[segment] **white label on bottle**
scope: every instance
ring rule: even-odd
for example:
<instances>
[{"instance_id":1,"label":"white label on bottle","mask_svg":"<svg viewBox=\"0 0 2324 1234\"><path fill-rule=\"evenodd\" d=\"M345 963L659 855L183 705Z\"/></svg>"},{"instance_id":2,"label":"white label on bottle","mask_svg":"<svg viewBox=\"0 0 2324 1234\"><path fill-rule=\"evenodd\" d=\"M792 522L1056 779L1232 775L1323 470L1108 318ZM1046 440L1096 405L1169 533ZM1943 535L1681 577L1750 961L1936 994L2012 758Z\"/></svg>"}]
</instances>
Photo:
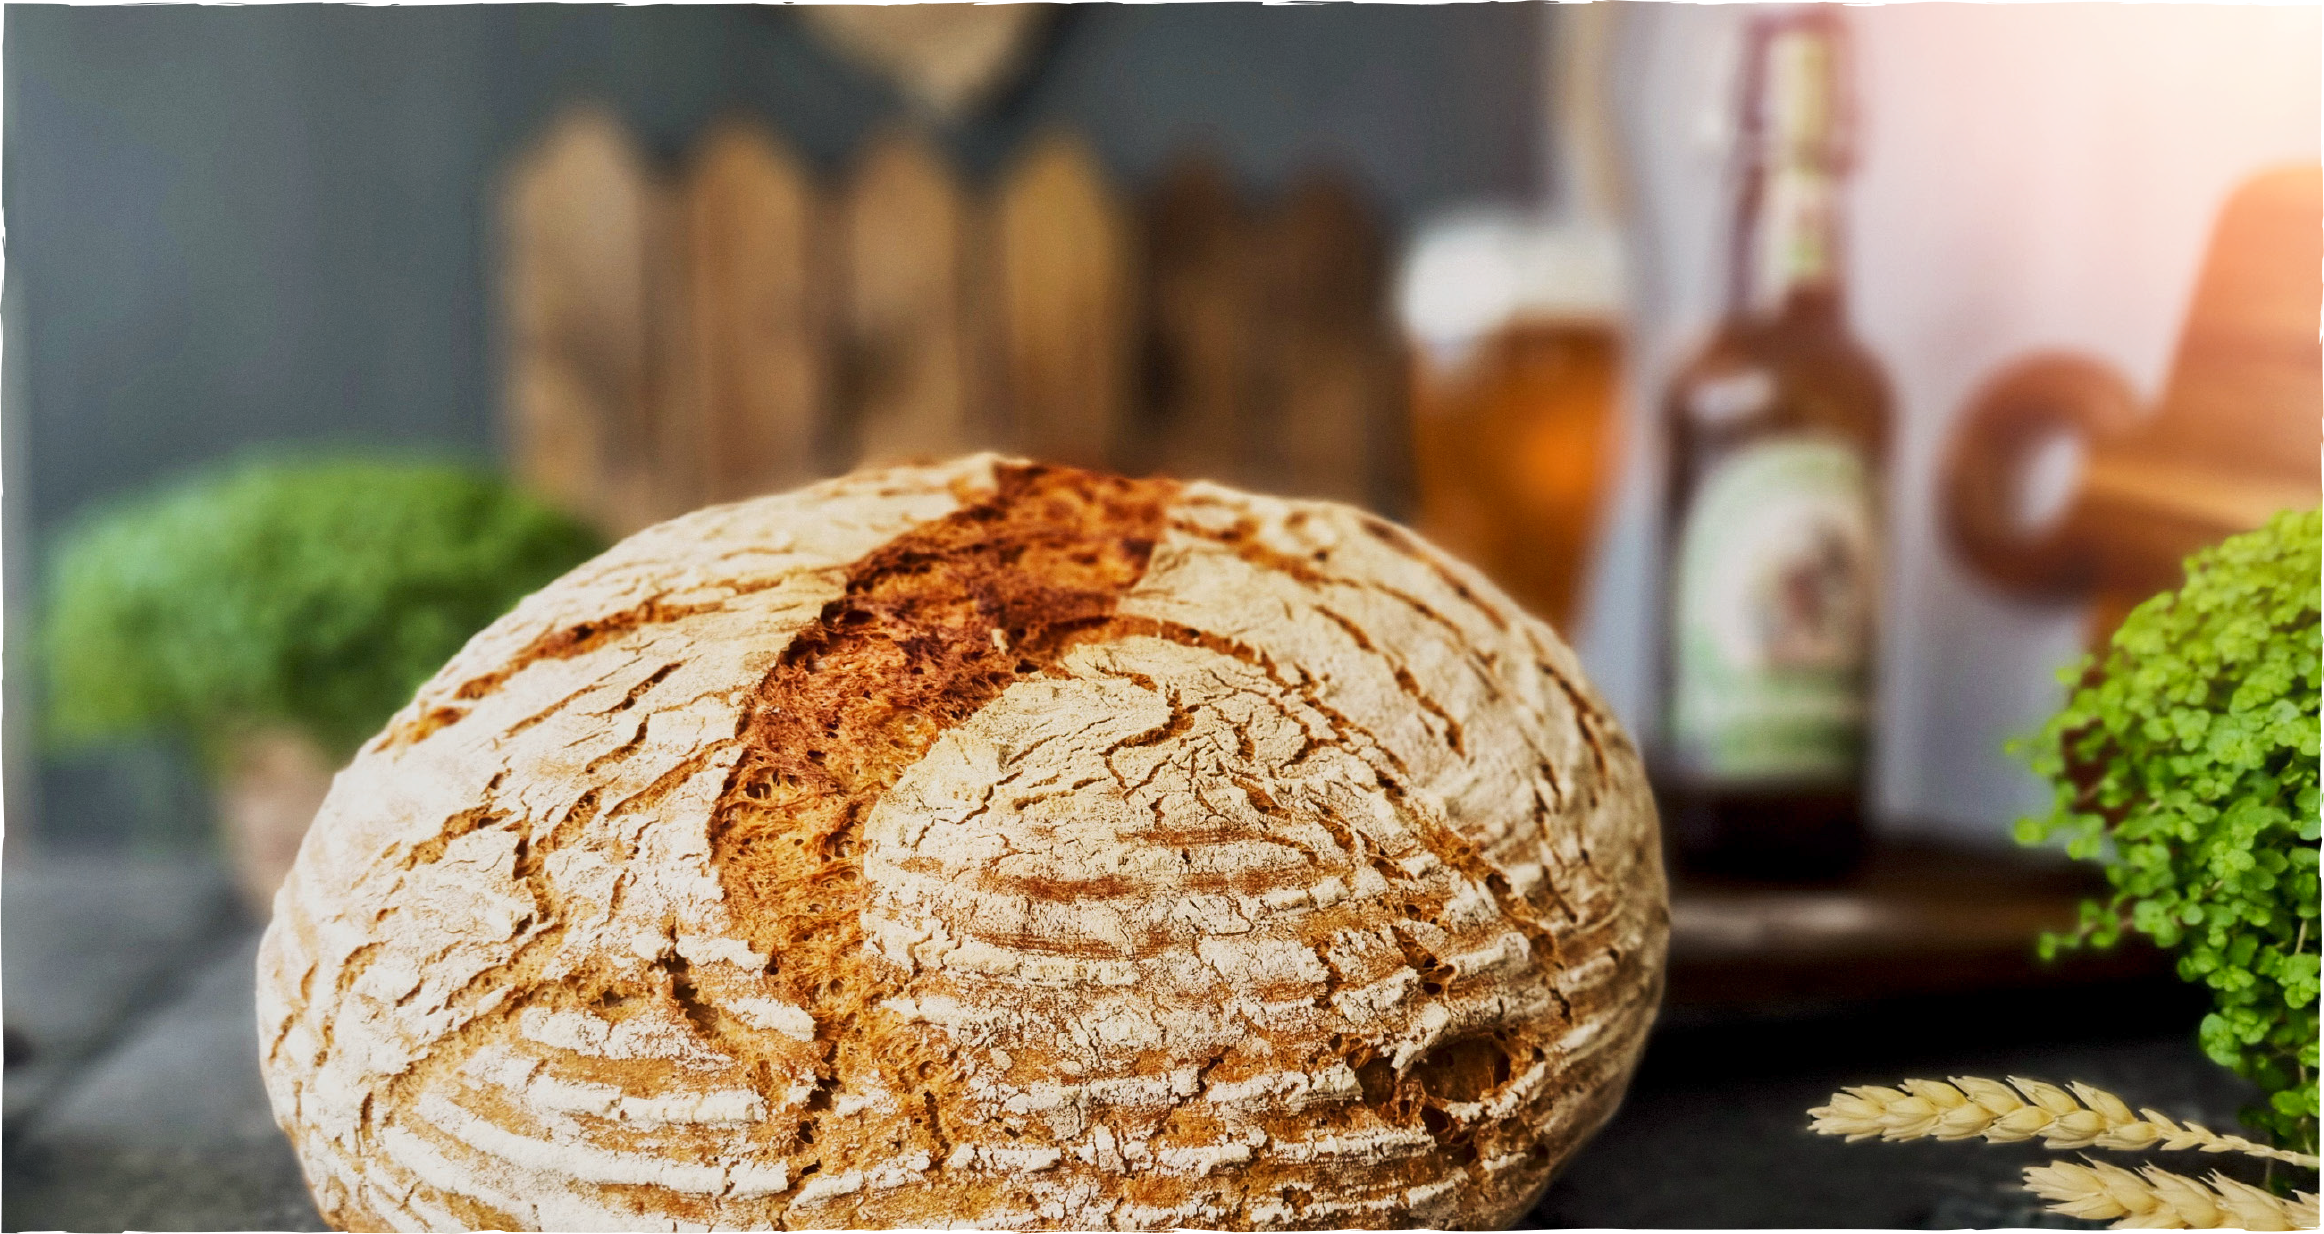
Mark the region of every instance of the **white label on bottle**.
<instances>
[{"instance_id":1,"label":"white label on bottle","mask_svg":"<svg viewBox=\"0 0 2324 1234\"><path fill-rule=\"evenodd\" d=\"M1835 275L1833 241L1837 226L1838 184L1834 173L1812 164L1778 166L1765 174L1754 254L1753 307L1762 312L1776 312L1795 286L1828 284Z\"/></svg>"},{"instance_id":2,"label":"white label on bottle","mask_svg":"<svg viewBox=\"0 0 2324 1234\"><path fill-rule=\"evenodd\" d=\"M1873 487L1862 453L1835 437L1802 435L1746 446L1718 462L1698 487L1678 546L1671 728L1676 752L1688 773L1721 780L1846 785L1857 779L1864 756L1877 569Z\"/></svg>"},{"instance_id":3,"label":"white label on bottle","mask_svg":"<svg viewBox=\"0 0 2324 1234\"><path fill-rule=\"evenodd\" d=\"M1722 424L1762 410L1772 401L1775 389L1773 380L1766 371L1753 369L1736 375L1702 383L1694 389L1688 403L1688 409L1699 422L1708 425Z\"/></svg>"}]
</instances>

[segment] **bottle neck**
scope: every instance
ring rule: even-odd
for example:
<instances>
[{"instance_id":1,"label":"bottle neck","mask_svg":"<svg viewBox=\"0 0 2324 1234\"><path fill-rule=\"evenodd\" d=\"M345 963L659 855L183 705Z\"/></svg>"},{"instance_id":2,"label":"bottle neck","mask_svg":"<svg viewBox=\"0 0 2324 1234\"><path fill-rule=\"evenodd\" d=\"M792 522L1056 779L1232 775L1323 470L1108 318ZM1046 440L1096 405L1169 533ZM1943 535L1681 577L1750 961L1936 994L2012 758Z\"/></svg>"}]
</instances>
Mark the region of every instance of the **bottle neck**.
<instances>
[{"instance_id":1,"label":"bottle neck","mask_svg":"<svg viewBox=\"0 0 2324 1234\"><path fill-rule=\"evenodd\" d=\"M1837 315L1842 305L1840 214L1840 176L1836 171L1811 160L1786 160L1748 170L1740 212L1729 299L1734 314L1765 318L1804 315Z\"/></svg>"}]
</instances>

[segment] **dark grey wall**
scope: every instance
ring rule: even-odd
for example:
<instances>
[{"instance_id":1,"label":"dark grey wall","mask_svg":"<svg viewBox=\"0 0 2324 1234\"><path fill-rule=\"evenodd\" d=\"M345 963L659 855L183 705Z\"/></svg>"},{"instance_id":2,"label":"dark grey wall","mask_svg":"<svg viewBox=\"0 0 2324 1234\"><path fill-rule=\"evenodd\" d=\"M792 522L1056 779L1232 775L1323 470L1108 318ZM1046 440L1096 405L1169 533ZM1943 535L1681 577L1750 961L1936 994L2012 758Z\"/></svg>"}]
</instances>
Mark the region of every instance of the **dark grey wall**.
<instances>
[{"instance_id":1,"label":"dark grey wall","mask_svg":"<svg viewBox=\"0 0 2324 1234\"><path fill-rule=\"evenodd\" d=\"M812 160L837 169L867 133L903 111L886 87L826 53L781 7L313 6L71 8L12 4L5 11L5 348L0 375L11 636L19 635L46 535L88 502L257 443L390 442L488 454L495 448L493 330L487 281L491 190L500 167L566 102L589 97L611 104L659 154L674 155L713 117L733 109L764 116ZM986 175L1032 130L1059 121L1081 130L1118 176L1143 182L1183 145L1208 142L1259 192L1313 163L1349 169L1398 224L1455 202L1530 197L1541 175L1540 7L1498 4L1438 6L1105 5L1064 10L1043 58L1010 99L944 139L971 174ZM11 822L26 822L21 775L11 777Z\"/></svg>"}]
</instances>

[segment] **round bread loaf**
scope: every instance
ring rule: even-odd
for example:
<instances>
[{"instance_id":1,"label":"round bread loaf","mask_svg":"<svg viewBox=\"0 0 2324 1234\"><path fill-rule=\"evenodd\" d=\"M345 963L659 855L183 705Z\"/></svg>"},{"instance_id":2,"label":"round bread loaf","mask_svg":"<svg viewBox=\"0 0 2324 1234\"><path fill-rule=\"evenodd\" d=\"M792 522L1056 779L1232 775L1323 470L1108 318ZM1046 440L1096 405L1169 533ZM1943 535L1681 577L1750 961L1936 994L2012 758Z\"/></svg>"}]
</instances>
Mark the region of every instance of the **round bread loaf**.
<instances>
[{"instance_id":1,"label":"round bread loaf","mask_svg":"<svg viewBox=\"0 0 2324 1234\"><path fill-rule=\"evenodd\" d=\"M1637 757L1558 639L1472 572L1393 526L1347 507L978 458L858 474L794 493L704 510L642 532L537 594L476 637L339 776L277 901L260 960L260 1041L268 1092L326 1218L341 1228L673 1229L712 1226L1306 1227L1507 1226L1616 1105L1658 1001L1668 916L1654 814Z\"/></svg>"}]
</instances>

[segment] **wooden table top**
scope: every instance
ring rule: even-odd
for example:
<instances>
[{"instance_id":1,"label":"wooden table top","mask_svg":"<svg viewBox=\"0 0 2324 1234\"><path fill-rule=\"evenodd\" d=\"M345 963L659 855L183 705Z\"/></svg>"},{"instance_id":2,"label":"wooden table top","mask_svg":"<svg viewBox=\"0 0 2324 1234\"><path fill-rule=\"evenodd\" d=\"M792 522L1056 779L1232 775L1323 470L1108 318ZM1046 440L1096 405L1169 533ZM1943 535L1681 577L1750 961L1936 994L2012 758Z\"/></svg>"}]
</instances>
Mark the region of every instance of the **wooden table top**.
<instances>
[{"instance_id":1,"label":"wooden table top","mask_svg":"<svg viewBox=\"0 0 2324 1234\"><path fill-rule=\"evenodd\" d=\"M1879 842L1863 866L1844 880L1826 883L1777 884L1674 874L1668 1008L1682 1015L1991 989L2016 989L2146 980L2168 973L2169 959L2141 941L2128 940L2111 952L2080 951L2044 964L2035 950L2041 933L2072 928L2083 900L2103 897L2107 887L2097 868L2053 853L1944 847L1921 842Z\"/></svg>"}]
</instances>

